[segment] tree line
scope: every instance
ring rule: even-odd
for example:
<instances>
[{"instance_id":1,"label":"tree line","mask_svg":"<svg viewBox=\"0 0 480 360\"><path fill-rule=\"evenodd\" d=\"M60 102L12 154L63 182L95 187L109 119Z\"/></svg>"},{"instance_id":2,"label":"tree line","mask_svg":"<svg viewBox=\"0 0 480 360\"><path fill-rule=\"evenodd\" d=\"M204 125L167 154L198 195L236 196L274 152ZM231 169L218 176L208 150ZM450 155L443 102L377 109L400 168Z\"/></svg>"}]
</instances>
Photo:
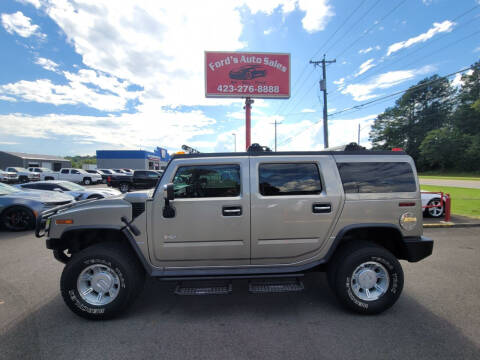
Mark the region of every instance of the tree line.
<instances>
[{"instance_id":1,"label":"tree line","mask_svg":"<svg viewBox=\"0 0 480 360\"><path fill-rule=\"evenodd\" d=\"M480 171L480 60L471 66L471 71L463 73L461 77L461 85L456 86L447 78L436 75L423 79L417 84L411 87L396 101L394 106L388 108L382 113L377 116L369 134L373 149L390 149L396 147L403 148L415 161L420 171Z\"/></svg>"}]
</instances>

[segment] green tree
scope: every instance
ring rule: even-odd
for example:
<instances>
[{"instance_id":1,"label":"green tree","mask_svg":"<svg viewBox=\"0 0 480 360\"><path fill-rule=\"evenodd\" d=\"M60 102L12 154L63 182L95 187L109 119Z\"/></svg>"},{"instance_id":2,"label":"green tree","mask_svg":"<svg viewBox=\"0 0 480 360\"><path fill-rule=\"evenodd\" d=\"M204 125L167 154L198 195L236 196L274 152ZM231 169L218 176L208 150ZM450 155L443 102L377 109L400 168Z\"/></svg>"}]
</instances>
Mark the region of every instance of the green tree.
<instances>
[{"instance_id":1,"label":"green tree","mask_svg":"<svg viewBox=\"0 0 480 360\"><path fill-rule=\"evenodd\" d=\"M480 62L476 62L473 66L473 71L469 74L467 73L462 76L462 84L457 97L457 107L453 116L453 125L460 131L467 134L480 134Z\"/></svg>"},{"instance_id":2,"label":"green tree","mask_svg":"<svg viewBox=\"0 0 480 360\"><path fill-rule=\"evenodd\" d=\"M450 114L453 106L453 96L454 92L448 80L437 75L435 75L421 81L416 85L407 90L395 103L395 106L386 109L384 113L380 114L375 121L370 132L370 139L374 148L379 149L389 149L395 147L401 147L416 160L420 158L420 145L429 131L439 128L448 123Z\"/></svg>"}]
</instances>

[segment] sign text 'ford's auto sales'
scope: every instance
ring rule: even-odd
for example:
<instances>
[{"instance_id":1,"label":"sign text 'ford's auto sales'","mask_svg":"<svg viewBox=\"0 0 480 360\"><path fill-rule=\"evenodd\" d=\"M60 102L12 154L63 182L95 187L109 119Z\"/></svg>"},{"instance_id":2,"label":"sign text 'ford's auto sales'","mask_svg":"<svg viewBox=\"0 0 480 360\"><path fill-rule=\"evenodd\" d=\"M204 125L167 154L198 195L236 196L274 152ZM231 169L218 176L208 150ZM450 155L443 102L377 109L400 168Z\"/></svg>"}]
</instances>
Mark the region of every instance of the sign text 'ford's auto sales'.
<instances>
[{"instance_id":1,"label":"sign text 'ford's auto sales'","mask_svg":"<svg viewBox=\"0 0 480 360\"><path fill-rule=\"evenodd\" d=\"M205 65L206 81L205 88L207 97L219 97L290 98L290 54L268 53L221 52L205 52Z\"/></svg>"}]
</instances>

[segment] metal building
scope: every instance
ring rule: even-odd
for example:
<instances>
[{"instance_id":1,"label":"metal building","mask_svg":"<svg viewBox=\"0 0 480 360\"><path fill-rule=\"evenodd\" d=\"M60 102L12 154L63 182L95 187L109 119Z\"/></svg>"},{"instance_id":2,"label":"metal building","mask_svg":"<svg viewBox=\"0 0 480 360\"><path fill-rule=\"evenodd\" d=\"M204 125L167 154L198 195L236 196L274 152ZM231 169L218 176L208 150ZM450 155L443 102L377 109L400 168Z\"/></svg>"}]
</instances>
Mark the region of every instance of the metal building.
<instances>
[{"instance_id":1,"label":"metal building","mask_svg":"<svg viewBox=\"0 0 480 360\"><path fill-rule=\"evenodd\" d=\"M102 169L112 169L123 168L149 170L155 170L164 169L170 159L170 156L167 150L163 148L158 147L152 152L141 150L96 150L97 164L97 168Z\"/></svg>"},{"instance_id":2,"label":"metal building","mask_svg":"<svg viewBox=\"0 0 480 360\"><path fill-rule=\"evenodd\" d=\"M8 167L22 167L26 168L31 167L42 167L50 169L54 171L58 171L62 168L67 168L71 167L71 162L66 159L61 157L48 155L30 154L25 153L4 151L0 151L0 169L4 169Z\"/></svg>"}]
</instances>

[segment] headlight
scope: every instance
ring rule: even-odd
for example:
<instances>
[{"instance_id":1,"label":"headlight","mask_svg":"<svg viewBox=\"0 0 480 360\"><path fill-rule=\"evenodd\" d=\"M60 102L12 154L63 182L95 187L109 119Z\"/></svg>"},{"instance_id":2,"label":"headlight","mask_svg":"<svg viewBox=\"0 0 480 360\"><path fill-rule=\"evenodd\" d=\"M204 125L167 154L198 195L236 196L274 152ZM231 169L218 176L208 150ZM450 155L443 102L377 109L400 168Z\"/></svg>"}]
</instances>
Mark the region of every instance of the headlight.
<instances>
[{"instance_id":1,"label":"headlight","mask_svg":"<svg viewBox=\"0 0 480 360\"><path fill-rule=\"evenodd\" d=\"M410 212L405 212L407 213L402 214L399 220L400 225L404 230L409 231L413 230L415 227L417 223L417 218L414 214Z\"/></svg>"}]
</instances>

